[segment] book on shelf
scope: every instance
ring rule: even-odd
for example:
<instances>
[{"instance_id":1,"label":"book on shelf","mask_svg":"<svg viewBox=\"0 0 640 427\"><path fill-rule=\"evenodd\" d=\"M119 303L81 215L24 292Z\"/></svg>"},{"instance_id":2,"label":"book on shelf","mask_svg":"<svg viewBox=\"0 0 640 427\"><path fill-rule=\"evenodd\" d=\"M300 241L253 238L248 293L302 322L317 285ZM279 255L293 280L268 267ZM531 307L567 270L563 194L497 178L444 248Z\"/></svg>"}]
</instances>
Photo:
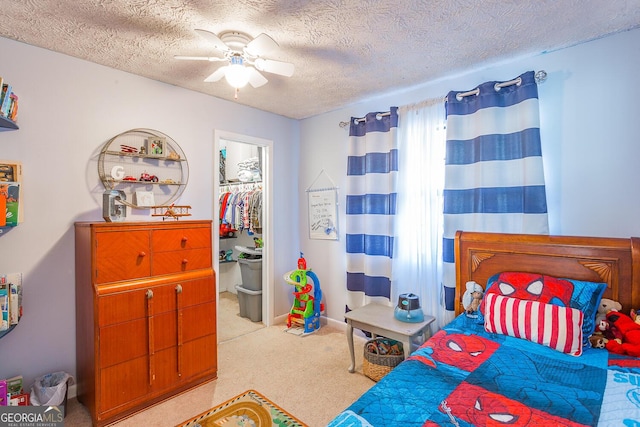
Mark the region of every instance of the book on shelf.
<instances>
[{"instance_id":1,"label":"book on shelf","mask_svg":"<svg viewBox=\"0 0 640 427\"><path fill-rule=\"evenodd\" d=\"M22 163L18 161L6 160L0 160L0 212L4 212L6 215L0 215L0 227L12 226L23 222L23 218L24 212L23 205L19 200L22 196L21 192L22 174ZM7 215L12 216L17 208L17 221L7 221Z\"/></svg>"},{"instance_id":2,"label":"book on shelf","mask_svg":"<svg viewBox=\"0 0 640 427\"><path fill-rule=\"evenodd\" d=\"M30 404L30 394L28 393L22 392L22 393L12 396L9 399L8 406L29 406Z\"/></svg>"},{"instance_id":3,"label":"book on shelf","mask_svg":"<svg viewBox=\"0 0 640 427\"><path fill-rule=\"evenodd\" d=\"M0 226L12 227L18 225L20 221L20 183L16 182L2 182L0 185L0 213L4 204L5 217L0 219Z\"/></svg>"},{"instance_id":4,"label":"book on shelf","mask_svg":"<svg viewBox=\"0 0 640 427\"><path fill-rule=\"evenodd\" d=\"M9 321L9 312L10 294L9 296L10 288L7 283L0 283L0 331L8 330L10 326Z\"/></svg>"},{"instance_id":5,"label":"book on shelf","mask_svg":"<svg viewBox=\"0 0 640 427\"><path fill-rule=\"evenodd\" d=\"M8 396L15 396L23 393L23 375L18 375L13 377L6 379L7 391Z\"/></svg>"},{"instance_id":6,"label":"book on shelf","mask_svg":"<svg viewBox=\"0 0 640 427\"><path fill-rule=\"evenodd\" d=\"M6 380L0 380L0 406L7 406L8 404L8 397L7 384Z\"/></svg>"},{"instance_id":7,"label":"book on shelf","mask_svg":"<svg viewBox=\"0 0 640 427\"><path fill-rule=\"evenodd\" d=\"M2 77L0 77L0 105L1 107L2 103L4 100L5 93L4 88L4 81Z\"/></svg>"},{"instance_id":8,"label":"book on shelf","mask_svg":"<svg viewBox=\"0 0 640 427\"><path fill-rule=\"evenodd\" d=\"M0 112L4 117L8 117L8 112L10 105L10 100L11 100L10 96L12 92L12 87L11 85L7 83L3 83L2 90L2 102L0 105Z\"/></svg>"},{"instance_id":9,"label":"book on shelf","mask_svg":"<svg viewBox=\"0 0 640 427\"><path fill-rule=\"evenodd\" d=\"M7 116L9 119L15 122L17 120L18 108L18 97L15 93L11 93L10 98L10 105L9 110Z\"/></svg>"},{"instance_id":10,"label":"book on shelf","mask_svg":"<svg viewBox=\"0 0 640 427\"><path fill-rule=\"evenodd\" d=\"M22 315L22 273L13 273L11 274L0 275L0 308L2 323L0 326L0 331L9 329L13 325L17 325Z\"/></svg>"},{"instance_id":11,"label":"book on shelf","mask_svg":"<svg viewBox=\"0 0 640 427\"><path fill-rule=\"evenodd\" d=\"M22 273L13 273L11 274L7 274L4 278L9 284L9 324L14 325L18 323L22 316L22 296L23 292L22 281Z\"/></svg>"},{"instance_id":12,"label":"book on shelf","mask_svg":"<svg viewBox=\"0 0 640 427\"><path fill-rule=\"evenodd\" d=\"M16 121L18 112L18 96L14 93L12 89L12 85L4 81L3 77L0 77L0 115L1 115L13 121Z\"/></svg>"}]
</instances>

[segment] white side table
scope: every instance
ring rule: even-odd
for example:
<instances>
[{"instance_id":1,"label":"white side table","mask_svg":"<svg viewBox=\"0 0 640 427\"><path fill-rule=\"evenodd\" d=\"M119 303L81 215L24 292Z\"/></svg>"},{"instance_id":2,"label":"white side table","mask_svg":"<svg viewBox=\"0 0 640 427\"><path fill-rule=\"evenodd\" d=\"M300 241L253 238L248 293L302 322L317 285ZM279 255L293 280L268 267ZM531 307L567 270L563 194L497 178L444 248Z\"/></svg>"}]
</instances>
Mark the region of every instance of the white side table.
<instances>
[{"instance_id":1,"label":"white side table","mask_svg":"<svg viewBox=\"0 0 640 427\"><path fill-rule=\"evenodd\" d=\"M359 329L370 332L375 336L379 335L391 339L402 342L405 354L405 358L415 350L413 342L413 338L423 335L426 340L430 335L430 330L429 325L436 320L434 317L425 315L423 322L412 323L399 321L394 316L394 308L388 306L377 304L369 304L344 314L347 321L347 337L351 359L351 365L348 371L352 373L355 371L355 361L353 335L353 328Z\"/></svg>"}]
</instances>

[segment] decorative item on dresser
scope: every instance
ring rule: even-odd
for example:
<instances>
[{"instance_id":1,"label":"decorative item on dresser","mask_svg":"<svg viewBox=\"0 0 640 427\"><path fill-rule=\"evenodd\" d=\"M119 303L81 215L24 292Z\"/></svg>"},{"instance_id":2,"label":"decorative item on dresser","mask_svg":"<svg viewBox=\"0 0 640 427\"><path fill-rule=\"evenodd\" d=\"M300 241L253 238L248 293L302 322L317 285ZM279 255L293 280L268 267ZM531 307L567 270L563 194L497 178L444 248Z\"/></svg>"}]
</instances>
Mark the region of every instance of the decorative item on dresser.
<instances>
[{"instance_id":1,"label":"decorative item on dresser","mask_svg":"<svg viewBox=\"0 0 640 427\"><path fill-rule=\"evenodd\" d=\"M76 270L76 344L78 400L88 408L95 426L103 426L207 381L217 378L216 292L214 272L212 268L211 221L181 221L177 222L79 222L75 224Z\"/></svg>"}]
</instances>

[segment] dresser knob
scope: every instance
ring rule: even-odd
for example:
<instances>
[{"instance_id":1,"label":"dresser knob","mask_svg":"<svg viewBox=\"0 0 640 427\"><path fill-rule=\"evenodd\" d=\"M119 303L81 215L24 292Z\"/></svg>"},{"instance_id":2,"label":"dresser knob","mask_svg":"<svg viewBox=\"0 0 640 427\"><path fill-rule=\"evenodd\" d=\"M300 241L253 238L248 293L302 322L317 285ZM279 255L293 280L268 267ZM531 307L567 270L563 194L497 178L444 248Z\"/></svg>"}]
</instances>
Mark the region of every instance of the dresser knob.
<instances>
[{"instance_id":1,"label":"dresser knob","mask_svg":"<svg viewBox=\"0 0 640 427\"><path fill-rule=\"evenodd\" d=\"M180 292L181 294L183 289L182 287L179 283L178 285L176 285L175 289L176 293L180 294Z\"/></svg>"},{"instance_id":2,"label":"dresser knob","mask_svg":"<svg viewBox=\"0 0 640 427\"><path fill-rule=\"evenodd\" d=\"M139 257L145 257L146 255L147 254L143 251L142 250L139 254Z\"/></svg>"},{"instance_id":3,"label":"dresser knob","mask_svg":"<svg viewBox=\"0 0 640 427\"><path fill-rule=\"evenodd\" d=\"M153 297L153 291L149 289L148 291L147 289L146 295L147 299L152 299Z\"/></svg>"},{"instance_id":4,"label":"dresser knob","mask_svg":"<svg viewBox=\"0 0 640 427\"><path fill-rule=\"evenodd\" d=\"M188 262L188 258L187 260L186 258L182 260L182 264L185 264L185 266Z\"/></svg>"},{"instance_id":5,"label":"dresser knob","mask_svg":"<svg viewBox=\"0 0 640 427\"><path fill-rule=\"evenodd\" d=\"M186 236L183 236L181 240L183 243L186 243L188 239Z\"/></svg>"}]
</instances>

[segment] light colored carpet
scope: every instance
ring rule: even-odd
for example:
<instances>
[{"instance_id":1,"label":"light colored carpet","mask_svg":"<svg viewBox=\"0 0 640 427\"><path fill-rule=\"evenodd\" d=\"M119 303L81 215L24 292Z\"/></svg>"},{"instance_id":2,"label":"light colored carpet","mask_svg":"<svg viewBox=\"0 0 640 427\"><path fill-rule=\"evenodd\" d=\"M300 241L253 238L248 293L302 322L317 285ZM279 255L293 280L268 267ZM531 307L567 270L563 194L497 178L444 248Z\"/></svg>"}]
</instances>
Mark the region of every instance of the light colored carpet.
<instances>
[{"instance_id":1,"label":"light colored carpet","mask_svg":"<svg viewBox=\"0 0 640 427\"><path fill-rule=\"evenodd\" d=\"M346 337L344 331L326 326L307 336L298 336L284 332L285 325L263 327L220 343L218 349L219 362L218 379L184 393L113 425L119 427L132 427L136 426L161 427L174 426L215 406L249 389L254 389L312 427L322 427L375 383L362 374L362 357L365 340L355 336L356 372L352 374L348 373L350 361ZM88 411L75 398L69 400L65 427L91 426Z\"/></svg>"},{"instance_id":2,"label":"light colored carpet","mask_svg":"<svg viewBox=\"0 0 640 427\"><path fill-rule=\"evenodd\" d=\"M264 327L263 322L253 322L248 318L241 317L239 314L238 296L230 292L223 292L219 294L218 317L218 342L222 342L239 337Z\"/></svg>"}]
</instances>

